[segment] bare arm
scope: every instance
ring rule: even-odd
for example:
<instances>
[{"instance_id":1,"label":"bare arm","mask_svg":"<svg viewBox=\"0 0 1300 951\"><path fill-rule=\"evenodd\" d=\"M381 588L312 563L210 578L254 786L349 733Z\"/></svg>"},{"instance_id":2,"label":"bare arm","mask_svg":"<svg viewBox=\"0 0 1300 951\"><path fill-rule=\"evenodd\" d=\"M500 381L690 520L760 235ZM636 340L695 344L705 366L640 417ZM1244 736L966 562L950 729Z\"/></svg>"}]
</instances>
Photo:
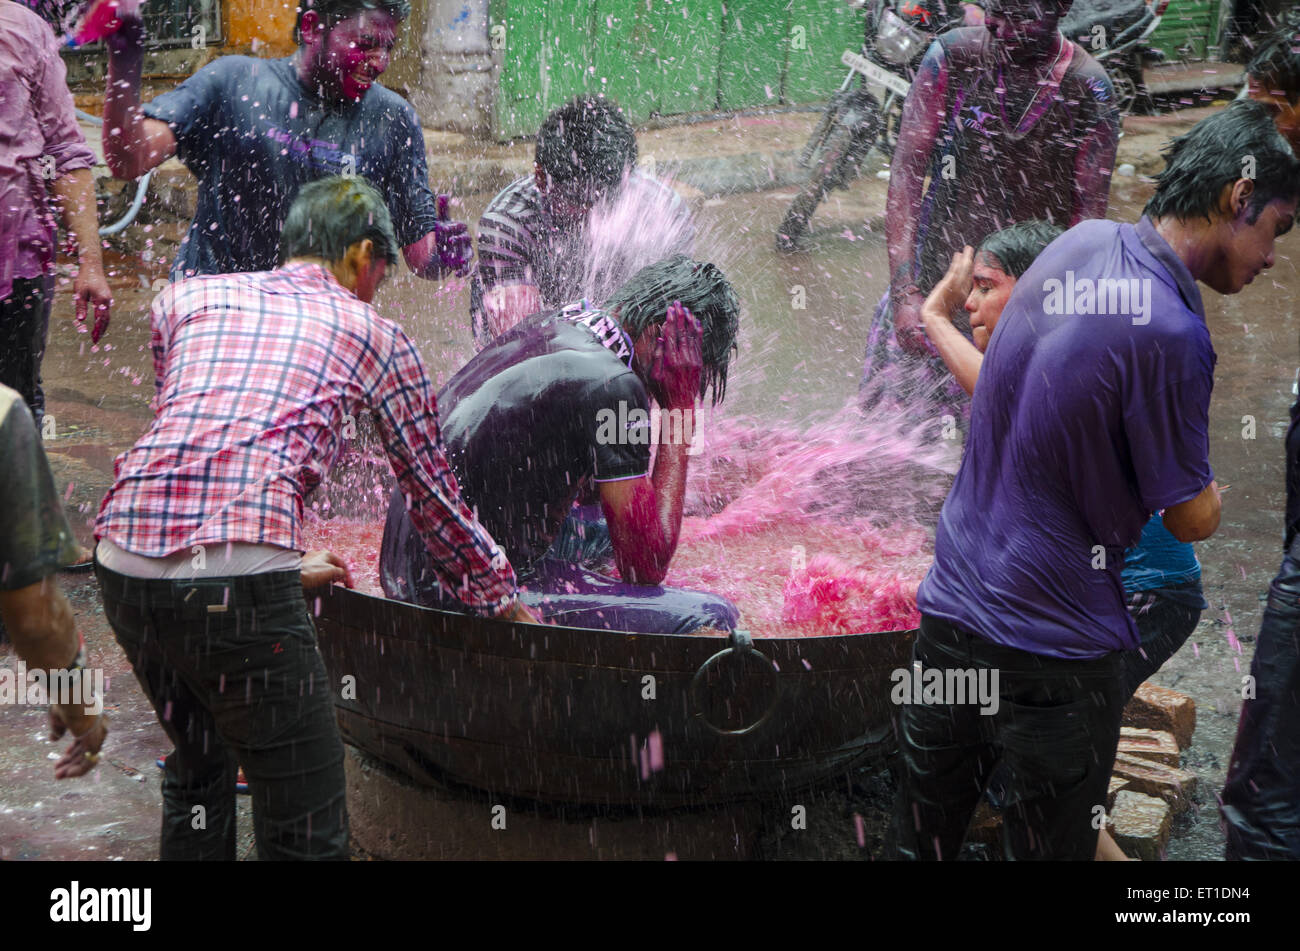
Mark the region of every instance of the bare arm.
<instances>
[{"instance_id":1,"label":"bare arm","mask_svg":"<svg viewBox=\"0 0 1300 951\"><path fill-rule=\"evenodd\" d=\"M58 587L55 577L51 575L31 585L11 591L0 591L0 615L20 657L33 668L62 669L72 662L78 651L78 639L75 628L73 610Z\"/></svg>"},{"instance_id":2,"label":"bare arm","mask_svg":"<svg viewBox=\"0 0 1300 951\"><path fill-rule=\"evenodd\" d=\"M0 616L20 658L33 669L53 671L66 669L80 652L72 609L51 575L40 581L20 589L0 592ZM57 740L70 730L74 741L55 765L55 777L61 779L84 775L94 767L96 760L85 757L98 753L108 732L103 714L89 713L82 704L51 705L50 720L50 740Z\"/></svg>"},{"instance_id":3,"label":"bare arm","mask_svg":"<svg viewBox=\"0 0 1300 951\"><path fill-rule=\"evenodd\" d=\"M1163 520L1166 527L1174 537L1183 542L1188 543L1207 539L1216 532L1219 525L1221 514L1221 499L1216 480L1208 486L1195 498L1168 508L1164 511Z\"/></svg>"},{"instance_id":4,"label":"bare arm","mask_svg":"<svg viewBox=\"0 0 1300 951\"><path fill-rule=\"evenodd\" d=\"M899 142L894 154L886 207L886 235L890 267L890 292L894 313L895 329L900 345L911 352L921 354L928 352L921 326L922 295L914 289L915 246L924 192L925 177L943 120L944 97L948 78L937 41L925 55L904 105Z\"/></svg>"},{"instance_id":5,"label":"bare arm","mask_svg":"<svg viewBox=\"0 0 1300 951\"><path fill-rule=\"evenodd\" d=\"M89 308L94 307L94 321L91 340L96 343L108 327L112 297L103 269L93 179L90 169L81 169L54 179L52 190L68 231L75 240L78 258L78 271L74 286L76 320L85 323Z\"/></svg>"},{"instance_id":6,"label":"bare arm","mask_svg":"<svg viewBox=\"0 0 1300 951\"><path fill-rule=\"evenodd\" d=\"M975 250L969 245L952 258L948 272L926 299L922 312L926 333L949 369L968 395L972 396L983 359L983 353L952 324L951 315L970 294Z\"/></svg>"},{"instance_id":7,"label":"bare arm","mask_svg":"<svg viewBox=\"0 0 1300 951\"><path fill-rule=\"evenodd\" d=\"M904 105L900 127L902 131L892 164L886 209L886 235L891 275L891 289L901 290L912 282L911 274L926 174L943 119L942 111L947 78L942 55L936 42L925 55Z\"/></svg>"},{"instance_id":8,"label":"bare arm","mask_svg":"<svg viewBox=\"0 0 1300 951\"><path fill-rule=\"evenodd\" d=\"M167 123L145 117L142 111L140 92L144 51L143 47L144 31L143 22L138 15L122 18L122 26L105 40L109 50L107 87L104 110L103 143L106 163L115 178L130 180L138 178L176 153L177 143L174 135Z\"/></svg>"},{"instance_id":9,"label":"bare arm","mask_svg":"<svg viewBox=\"0 0 1300 951\"><path fill-rule=\"evenodd\" d=\"M494 338L511 329L527 316L541 310L543 305L536 285L519 283L506 286L498 286L484 292L483 305L489 329Z\"/></svg>"},{"instance_id":10,"label":"bare arm","mask_svg":"<svg viewBox=\"0 0 1300 951\"><path fill-rule=\"evenodd\" d=\"M676 549L679 537L688 463L688 445L666 443L664 433L670 428L665 426L661 429L653 476L599 483L600 496L620 575L630 583L656 585L662 582Z\"/></svg>"},{"instance_id":11,"label":"bare arm","mask_svg":"<svg viewBox=\"0 0 1300 951\"><path fill-rule=\"evenodd\" d=\"M961 332L954 327L947 313L940 312L928 302L923 310L926 333L950 371L969 396L973 394L984 356Z\"/></svg>"}]
</instances>

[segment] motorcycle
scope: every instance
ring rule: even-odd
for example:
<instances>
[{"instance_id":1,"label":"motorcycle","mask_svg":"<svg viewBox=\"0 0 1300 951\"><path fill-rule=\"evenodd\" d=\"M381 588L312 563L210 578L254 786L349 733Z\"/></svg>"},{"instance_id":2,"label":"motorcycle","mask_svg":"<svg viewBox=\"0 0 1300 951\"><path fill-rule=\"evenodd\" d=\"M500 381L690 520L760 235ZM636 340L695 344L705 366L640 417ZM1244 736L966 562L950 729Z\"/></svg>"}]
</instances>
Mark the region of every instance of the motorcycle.
<instances>
[{"instance_id":1,"label":"motorcycle","mask_svg":"<svg viewBox=\"0 0 1300 951\"><path fill-rule=\"evenodd\" d=\"M977 3L945 3L941 0L902 0L896 5L888 0L868 0L865 40L860 52L845 49L840 61L850 69L839 90L831 98L799 159L800 166L811 169L808 181L792 203L777 234L778 250L792 251L806 231L813 212L832 188L848 188L872 148L878 148L888 158L896 146L903 103L922 57L935 36L952 28L983 23L983 10ZM879 100L873 86L882 90Z\"/></svg>"},{"instance_id":2,"label":"motorcycle","mask_svg":"<svg viewBox=\"0 0 1300 951\"><path fill-rule=\"evenodd\" d=\"M871 0L866 21L866 40L860 52L845 50L840 60L850 70L839 90L832 96L798 162L811 171L807 183L793 201L775 237L778 250L794 251L814 212L830 189L849 187L873 148L878 148L888 161L896 148L903 104L919 63L934 36L953 28L983 24L984 14L981 4L968 2L946 4L939 0L924 3L901 0L897 6L887 0ZM1077 0L1059 27L1067 37L1080 43L1107 71L1123 114L1147 99L1142 67L1160 60L1164 54L1146 45L1171 0Z\"/></svg>"},{"instance_id":3,"label":"motorcycle","mask_svg":"<svg viewBox=\"0 0 1300 951\"><path fill-rule=\"evenodd\" d=\"M1115 103L1123 116L1150 106L1150 98L1144 82L1144 68L1164 60L1164 52L1149 46L1147 42L1160 23L1171 0L1077 0L1060 23L1061 32L1089 52L1105 69L1114 89Z\"/></svg>"}]
</instances>

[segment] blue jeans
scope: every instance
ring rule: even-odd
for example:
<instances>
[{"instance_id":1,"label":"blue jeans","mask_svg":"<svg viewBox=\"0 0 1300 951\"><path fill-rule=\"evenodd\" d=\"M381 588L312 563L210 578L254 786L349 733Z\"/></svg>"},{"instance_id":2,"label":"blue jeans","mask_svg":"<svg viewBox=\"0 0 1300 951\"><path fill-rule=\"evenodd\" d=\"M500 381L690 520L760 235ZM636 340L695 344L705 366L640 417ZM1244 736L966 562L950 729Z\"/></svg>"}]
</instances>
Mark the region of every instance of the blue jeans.
<instances>
[{"instance_id":1,"label":"blue jeans","mask_svg":"<svg viewBox=\"0 0 1300 951\"><path fill-rule=\"evenodd\" d=\"M704 627L731 632L738 621L739 611L729 600L713 593L627 583L597 573L581 566L548 556L519 573L520 600L544 619L567 627L588 628L644 633L689 634Z\"/></svg>"},{"instance_id":2,"label":"blue jeans","mask_svg":"<svg viewBox=\"0 0 1300 951\"><path fill-rule=\"evenodd\" d=\"M1128 609L1138 628L1140 644L1137 650L1123 652L1121 663L1126 702L1142 684L1181 648L1195 628L1205 607L1201 584L1198 580L1146 591L1134 592L1130 597Z\"/></svg>"}]
</instances>

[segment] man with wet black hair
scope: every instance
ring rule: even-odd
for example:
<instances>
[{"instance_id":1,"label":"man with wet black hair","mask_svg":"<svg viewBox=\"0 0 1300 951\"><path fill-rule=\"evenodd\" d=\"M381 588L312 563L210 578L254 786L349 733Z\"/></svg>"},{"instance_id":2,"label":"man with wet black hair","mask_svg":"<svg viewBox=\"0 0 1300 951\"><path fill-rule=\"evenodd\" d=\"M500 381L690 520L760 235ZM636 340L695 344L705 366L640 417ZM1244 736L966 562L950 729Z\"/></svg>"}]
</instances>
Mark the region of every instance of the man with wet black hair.
<instances>
[{"instance_id":1,"label":"man with wet black hair","mask_svg":"<svg viewBox=\"0 0 1300 951\"><path fill-rule=\"evenodd\" d=\"M1293 150L1300 152L1300 30L1292 26L1276 32L1261 44L1247 66L1248 79L1245 94L1269 109L1279 130L1291 143Z\"/></svg>"},{"instance_id":2,"label":"man with wet black hair","mask_svg":"<svg viewBox=\"0 0 1300 951\"><path fill-rule=\"evenodd\" d=\"M635 134L615 102L602 97L578 97L550 112L538 133L533 175L516 180L493 199L479 221L478 260L471 284L471 314L476 342L482 347L527 315L585 297L599 304L643 265L672 253L690 254L694 233L686 203L667 185L635 169L638 154ZM616 202L634 210L621 230L625 233L653 229L654 237L642 242L652 255L634 252L614 260L593 261L591 242L594 215Z\"/></svg>"},{"instance_id":3,"label":"man with wet black hair","mask_svg":"<svg viewBox=\"0 0 1300 951\"><path fill-rule=\"evenodd\" d=\"M715 404L723 398L739 322L739 302L719 268L678 255L643 268L599 309L582 302L533 316L497 338L454 376L438 397L449 458L466 499L519 572L521 600L545 619L569 626L650 633L690 633L704 628L732 629L738 610L720 596L659 587L677 546L697 400L711 392ZM401 491L392 498L382 546L381 579L388 597L454 609L416 538ZM605 516L621 581L588 570L550 548L576 496L593 481ZM660 420L653 474L650 467L653 412Z\"/></svg>"},{"instance_id":4,"label":"man with wet black hair","mask_svg":"<svg viewBox=\"0 0 1300 951\"><path fill-rule=\"evenodd\" d=\"M955 858L981 793L1000 762L1008 773L1003 847L1011 858L1092 860L1097 850L1094 806L1104 803L1125 699L1124 655L1139 646L1138 631L1126 607L1121 575L1125 551L1136 543L1153 513L1163 511L1164 527L1182 543L1208 538L1218 527L1221 501L1209 460L1209 409L1216 360L1197 282L1223 294L1236 294L1273 263L1275 240L1292 228L1300 195L1300 164L1261 105L1241 101L1202 121L1167 148L1167 166L1138 224L1086 220L1052 243L1015 284L979 371L964 459L939 517L933 565L917 592L921 624L914 661L948 681L965 670L997 684L999 703L990 715L952 695L935 704L904 706L899 721L902 769L897 816L902 854L910 858Z\"/></svg>"},{"instance_id":5,"label":"man with wet black hair","mask_svg":"<svg viewBox=\"0 0 1300 951\"><path fill-rule=\"evenodd\" d=\"M291 57L269 60L236 55L219 57L177 87L142 105L140 98L144 29L139 13L120 14L122 25L106 39L109 55L104 131L105 158L116 178L135 179L176 154L200 181L195 218L171 268L173 281L190 276L268 270L276 267L280 230L292 201L303 184L332 175L357 175L380 189L390 212L406 264L420 277L435 279L468 267L472 245L465 223L446 221L429 186L423 134L413 107L376 81L387 68L400 23L411 13L408 0L301 0L293 33L299 49Z\"/></svg>"}]
</instances>

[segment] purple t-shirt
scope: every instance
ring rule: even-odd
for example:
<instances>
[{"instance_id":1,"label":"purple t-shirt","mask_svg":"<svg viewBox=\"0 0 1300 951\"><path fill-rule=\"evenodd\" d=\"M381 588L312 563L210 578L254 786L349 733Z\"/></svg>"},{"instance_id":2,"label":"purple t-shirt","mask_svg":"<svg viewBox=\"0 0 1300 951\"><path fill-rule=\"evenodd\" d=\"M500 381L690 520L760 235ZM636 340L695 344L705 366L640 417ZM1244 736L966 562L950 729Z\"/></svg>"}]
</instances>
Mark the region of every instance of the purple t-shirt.
<instances>
[{"instance_id":1,"label":"purple t-shirt","mask_svg":"<svg viewBox=\"0 0 1300 951\"><path fill-rule=\"evenodd\" d=\"M1138 647L1137 631L1126 609L1121 576L1124 550L1136 543L1151 513L1195 498L1214 478L1208 459L1208 416L1215 358L1198 288L1189 271L1145 216L1136 226L1100 220L1084 221L1051 244L1017 283L991 339L973 402L969 438L961 467L939 518L935 561L918 592L919 609L999 644L1057 658L1090 658Z\"/></svg>"}]
</instances>

